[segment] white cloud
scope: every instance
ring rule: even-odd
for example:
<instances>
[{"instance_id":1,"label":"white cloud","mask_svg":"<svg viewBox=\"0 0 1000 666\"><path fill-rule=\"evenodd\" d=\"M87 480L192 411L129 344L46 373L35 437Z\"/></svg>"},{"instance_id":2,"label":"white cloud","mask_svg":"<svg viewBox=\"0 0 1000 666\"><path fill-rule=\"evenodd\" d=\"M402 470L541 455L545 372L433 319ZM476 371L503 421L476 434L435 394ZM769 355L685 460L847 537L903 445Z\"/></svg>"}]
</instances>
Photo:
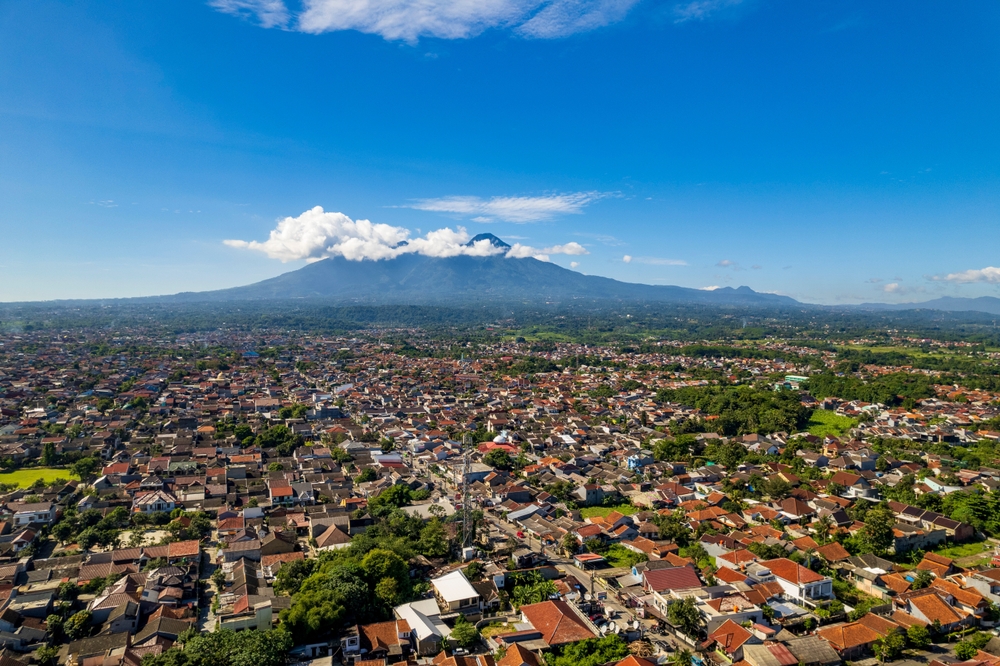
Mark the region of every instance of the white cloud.
<instances>
[{"instance_id":1,"label":"white cloud","mask_svg":"<svg viewBox=\"0 0 1000 666\"><path fill-rule=\"evenodd\" d=\"M365 220L353 220L340 212L326 212L318 205L298 216L280 219L266 241L225 240L224 244L231 247L258 251L283 262L302 260L310 262L330 257L340 256L353 261L390 259L405 254L416 253L431 257L476 256L483 257L503 254L510 259L532 257L546 262L552 254L577 255L589 254L584 247L575 242L543 248L537 248L517 243L507 251L491 244L489 240L480 240L469 246L471 236L463 227L438 229L412 239L410 230L385 224L378 224Z\"/></svg>"},{"instance_id":2,"label":"white cloud","mask_svg":"<svg viewBox=\"0 0 1000 666\"><path fill-rule=\"evenodd\" d=\"M578 192L576 193L531 197L495 197L487 199L471 196L455 196L420 200L408 207L426 211L456 214L466 216L474 216L472 221L483 222L502 221L516 223L526 223L544 221L563 214L578 214L582 212L583 207L607 195L597 192Z\"/></svg>"},{"instance_id":3,"label":"white cloud","mask_svg":"<svg viewBox=\"0 0 1000 666\"><path fill-rule=\"evenodd\" d=\"M262 27L268 28L285 26L290 18L290 13L282 0L210 0L209 5L224 13L242 17L256 17Z\"/></svg>"},{"instance_id":4,"label":"white cloud","mask_svg":"<svg viewBox=\"0 0 1000 666\"><path fill-rule=\"evenodd\" d=\"M937 281L945 281L963 284L966 283L1000 283L1000 268L991 266L980 269L972 269L956 273L948 274L944 276L935 276L933 279Z\"/></svg>"},{"instance_id":5,"label":"white cloud","mask_svg":"<svg viewBox=\"0 0 1000 666\"><path fill-rule=\"evenodd\" d=\"M716 285L711 285L713 286L708 286L699 288L700 290L711 291L717 290L721 288L720 286Z\"/></svg>"},{"instance_id":6,"label":"white cloud","mask_svg":"<svg viewBox=\"0 0 1000 666\"><path fill-rule=\"evenodd\" d=\"M898 293L903 289L899 283L890 283L883 286L882 289L885 293Z\"/></svg>"},{"instance_id":7,"label":"white cloud","mask_svg":"<svg viewBox=\"0 0 1000 666\"><path fill-rule=\"evenodd\" d=\"M675 23L681 23L694 20L705 20L709 18L713 15L723 10L737 6L743 3L743 0L693 0L675 6L674 11Z\"/></svg>"},{"instance_id":8,"label":"white cloud","mask_svg":"<svg viewBox=\"0 0 1000 666\"><path fill-rule=\"evenodd\" d=\"M571 262L570 263L570 267L573 269L575 269L579 267L579 262L573 261Z\"/></svg>"},{"instance_id":9,"label":"white cloud","mask_svg":"<svg viewBox=\"0 0 1000 666\"><path fill-rule=\"evenodd\" d=\"M623 258L623 262L628 264L632 262L633 258L632 256L628 255L624 255Z\"/></svg>"},{"instance_id":10,"label":"white cloud","mask_svg":"<svg viewBox=\"0 0 1000 666\"><path fill-rule=\"evenodd\" d=\"M731 260L726 259L721 261L717 262L716 266L721 267L728 267L738 265Z\"/></svg>"},{"instance_id":11,"label":"white cloud","mask_svg":"<svg viewBox=\"0 0 1000 666\"><path fill-rule=\"evenodd\" d=\"M491 28L507 28L526 38L557 38L602 27L621 20L640 0L301 0L302 10L295 15L282 0L210 0L210 5L225 13L254 18L264 27L281 27L314 34L344 30L353 30L378 35L388 40L416 41L422 37L453 39L471 38Z\"/></svg>"},{"instance_id":12,"label":"white cloud","mask_svg":"<svg viewBox=\"0 0 1000 666\"><path fill-rule=\"evenodd\" d=\"M563 245L558 245L541 249L515 243L505 255L509 258L523 258L532 257L544 261L548 261L551 254L575 255L584 255L589 253L583 246L575 242L571 242Z\"/></svg>"}]
</instances>

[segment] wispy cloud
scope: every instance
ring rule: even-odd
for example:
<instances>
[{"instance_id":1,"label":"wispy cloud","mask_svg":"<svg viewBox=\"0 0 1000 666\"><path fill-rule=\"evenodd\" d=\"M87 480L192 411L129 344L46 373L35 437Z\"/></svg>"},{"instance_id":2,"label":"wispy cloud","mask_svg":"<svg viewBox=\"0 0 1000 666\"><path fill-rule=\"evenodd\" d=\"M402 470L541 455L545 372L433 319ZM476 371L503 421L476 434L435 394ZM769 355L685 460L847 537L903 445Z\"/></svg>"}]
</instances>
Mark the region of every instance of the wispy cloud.
<instances>
[{"instance_id":1,"label":"wispy cloud","mask_svg":"<svg viewBox=\"0 0 1000 666\"><path fill-rule=\"evenodd\" d=\"M263 28L281 27L287 25L291 17L290 12L282 0L210 0L209 5L224 13L247 18L255 18Z\"/></svg>"},{"instance_id":2,"label":"wispy cloud","mask_svg":"<svg viewBox=\"0 0 1000 666\"><path fill-rule=\"evenodd\" d=\"M487 199L471 196L454 196L420 200L407 207L420 210L454 214L471 217L473 221L482 222L502 221L516 223L529 223L549 220L559 215L581 213L584 207L609 195L598 192L578 192L574 193L539 196L517 196L495 197Z\"/></svg>"},{"instance_id":3,"label":"wispy cloud","mask_svg":"<svg viewBox=\"0 0 1000 666\"><path fill-rule=\"evenodd\" d=\"M948 274L943 276L934 276L930 279L937 281L944 281L962 284L969 283L989 283L993 284L1000 283L1000 268L991 266L980 269L972 269L960 272Z\"/></svg>"},{"instance_id":4,"label":"wispy cloud","mask_svg":"<svg viewBox=\"0 0 1000 666\"><path fill-rule=\"evenodd\" d=\"M675 23L681 23L689 21L698 21L708 19L720 12L743 4L744 0L693 0L676 5L674 9L674 17Z\"/></svg>"},{"instance_id":5,"label":"wispy cloud","mask_svg":"<svg viewBox=\"0 0 1000 666\"><path fill-rule=\"evenodd\" d=\"M900 284L895 282L886 284L882 287L882 291L886 293L898 293L902 291L902 288Z\"/></svg>"},{"instance_id":6,"label":"wispy cloud","mask_svg":"<svg viewBox=\"0 0 1000 666\"><path fill-rule=\"evenodd\" d=\"M717 285L711 285L713 286L708 286L699 288L700 290L711 291L717 290L721 288L723 288Z\"/></svg>"},{"instance_id":7,"label":"wispy cloud","mask_svg":"<svg viewBox=\"0 0 1000 666\"><path fill-rule=\"evenodd\" d=\"M412 237L409 229L362 220L353 220L340 212L327 212L317 206L296 217L287 217L279 220L266 241L225 240L224 244L230 247L257 251L284 262L303 260L310 262L337 256L354 261L391 259L406 254L416 253L431 257L480 256L504 255L509 258L535 258L546 262L552 254L584 255L589 253L582 245L574 242L542 248L536 248L518 243L507 249L496 247L487 239L471 243L471 236L462 226L456 229L444 228L429 232L423 236Z\"/></svg>"},{"instance_id":8,"label":"wispy cloud","mask_svg":"<svg viewBox=\"0 0 1000 666\"><path fill-rule=\"evenodd\" d=\"M353 30L378 35L388 40L414 42L423 37L461 39L473 37L491 28L510 29L522 37L542 39L557 38L602 27L622 20L640 0L305 0L301 1L301 11L292 12L283 0L210 0L210 5L225 13L255 19L264 27L278 27L314 34L345 30Z\"/></svg>"},{"instance_id":9,"label":"wispy cloud","mask_svg":"<svg viewBox=\"0 0 1000 666\"><path fill-rule=\"evenodd\" d=\"M577 232L573 234L580 237L589 238L608 246L614 247L627 245L627 243L611 235L581 232Z\"/></svg>"},{"instance_id":10,"label":"wispy cloud","mask_svg":"<svg viewBox=\"0 0 1000 666\"><path fill-rule=\"evenodd\" d=\"M92 205L96 205L101 207L110 208L114 208L119 206L115 201L111 200L100 200L98 201L90 201L89 203Z\"/></svg>"},{"instance_id":11,"label":"wispy cloud","mask_svg":"<svg viewBox=\"0 0 1000 666\"><path fill-rule=\"evenodd\" d=\"M724 259L717 262L716 266L721 267L728 267L738 265L730 259Z\"/></svg>"}]
</instances>

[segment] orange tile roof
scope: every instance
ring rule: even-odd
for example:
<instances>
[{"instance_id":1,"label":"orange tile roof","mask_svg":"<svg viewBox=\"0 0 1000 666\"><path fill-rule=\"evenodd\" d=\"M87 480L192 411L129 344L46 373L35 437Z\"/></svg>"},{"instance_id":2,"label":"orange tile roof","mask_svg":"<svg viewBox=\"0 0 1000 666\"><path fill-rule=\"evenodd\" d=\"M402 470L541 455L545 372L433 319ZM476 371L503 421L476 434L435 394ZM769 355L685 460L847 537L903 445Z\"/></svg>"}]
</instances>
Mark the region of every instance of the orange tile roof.
<instances>
[{"instance_id":1,"label":"orange tile roof","mask_svg":"<svg viewBox=\"0 0 1000 666\"><path fill-rule=\"evenodd\" d=\"M804 584L816 582L823 580L822 576L786 558L778 558L760 563L768 568L777 577L792 583L800 584Z\"/></svg>"},{"instance_id":2,"label":"orange tile roof","mask_svg":"<svg viewBox=\"0 0 1000 666\"><path fill-rule=\"evenodd\" d=\"M549 600L541 603L525 605L520 608L522 614L535 629L541 632L545 641L551 646L580 641L596 637L580 618L566 602Z\"/></svg>"},{"instance_id":3,"label":"orange tile roof","mask_svg":"<svg viewBox=\"0 0 1000 666\"><path fill-rule=\"evenodd\" d=\"M727 654L731 654L752 638L753 635L748 631L738 624L731 620L726 620L713 632L709 634L709 638L715 641Z\"/></svg>"}]
</instances>

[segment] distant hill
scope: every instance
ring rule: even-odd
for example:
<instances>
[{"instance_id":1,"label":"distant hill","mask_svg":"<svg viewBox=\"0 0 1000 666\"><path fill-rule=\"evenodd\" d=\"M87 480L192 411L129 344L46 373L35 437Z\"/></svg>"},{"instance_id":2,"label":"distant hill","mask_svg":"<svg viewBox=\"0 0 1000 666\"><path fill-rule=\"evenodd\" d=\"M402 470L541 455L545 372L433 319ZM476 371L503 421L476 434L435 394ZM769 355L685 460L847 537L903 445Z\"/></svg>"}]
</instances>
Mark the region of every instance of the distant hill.
<instances>
[{"instance_id":1,"label":"distant hill","mask_svg":"<svg viewBox=\"0 0 1000 666\"><path fill-rule=\"evenodd\" d=\"M899 311L904 310L915 310L920 309L953 312L977 312L1000 315L1000 298L987 296L973 298L951 297L943 297L922 302L903 303L899 304L867 303L862 304L856 307L866 309Z\"/></svg>"},{"instance_id":2,"label":"distant hill","mask_svg":"<svg viewBox=\"0 0 1000 666\"><path fill-rule=\"evenodd\" d=\"M623 282L599 276L590 276L533 258L509 259L503 256L434 258L416 254L406 254L394 259L378 261L350 261L340 257L328 258L271 279L246 286L216 291L180 294L159 300L184 302L292 299L321 299L329 301L380 304L464 304L481 301L563 301L579 299L729 305L765 305L773 307L800 307L800 303L790 297L755 292L748 287L722 288L710 291L674 286L656 286ZM487 239L496 247L510 247L492 234L482 234L472 241Z\"/></svg>"}]
</instances>

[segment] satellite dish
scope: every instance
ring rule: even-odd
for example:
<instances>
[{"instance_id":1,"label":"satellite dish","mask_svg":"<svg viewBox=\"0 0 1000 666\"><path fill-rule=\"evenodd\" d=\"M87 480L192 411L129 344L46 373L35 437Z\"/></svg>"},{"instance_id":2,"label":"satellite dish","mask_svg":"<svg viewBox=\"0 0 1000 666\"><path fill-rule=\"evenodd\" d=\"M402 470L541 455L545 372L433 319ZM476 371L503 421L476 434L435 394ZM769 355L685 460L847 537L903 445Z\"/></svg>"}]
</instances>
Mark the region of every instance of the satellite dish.
<instances>
[{"instance_id":1,"label":"satellite dish","mask_svg":"<svg viewBox=\"0 0 1000 666\"><path fill-rule=\"evenodd\" d=\"M586 601L591 601L592 599L592 595L589 593L585 593L584 597Z\"/></svg>"},{"instance_id":2,"label":"satellite dish","mask_svg":"<svg viewBox=\"0 0 1000 666\"><path fill-rule=\"evenodd\" d=\"M640 624L638 620L634 620L632 623L633 630L634 629L639 629Z\"/></svg>"}]
</instances>

